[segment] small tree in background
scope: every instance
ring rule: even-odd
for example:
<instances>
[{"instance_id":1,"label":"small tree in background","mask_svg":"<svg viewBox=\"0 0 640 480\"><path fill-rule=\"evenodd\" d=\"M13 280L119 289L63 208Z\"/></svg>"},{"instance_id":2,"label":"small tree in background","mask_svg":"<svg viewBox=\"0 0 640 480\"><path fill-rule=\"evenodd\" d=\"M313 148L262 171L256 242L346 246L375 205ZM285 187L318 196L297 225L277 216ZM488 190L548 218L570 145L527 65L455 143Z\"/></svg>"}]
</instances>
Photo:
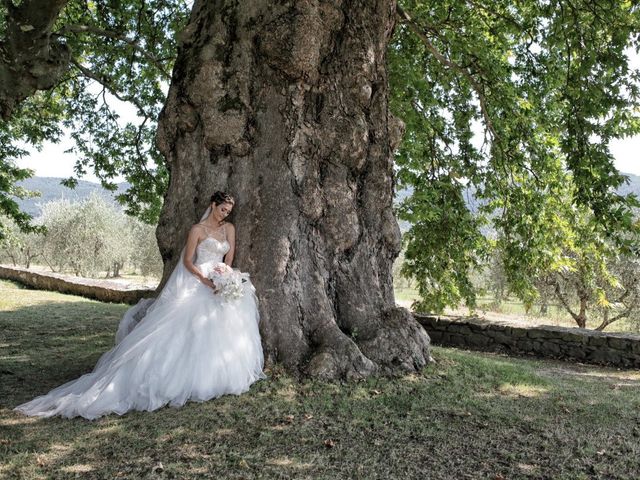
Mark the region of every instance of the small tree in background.
<instances>
[{"instance_id":1,"label":"small tree in background","mask_svg":"<svg viewBox=\"0 0 640 480\"><path fill-rule=\"evenodd\" d=\"M30 269L31 262L41 256L41 249L40 245L41 237L40 233L28 233L19 228L19 227L13 219L6 217L2 218L2 231L0 235L0 262L9 262L14 266L23 266Z\"/></svg>"},{"instance_id":2,"label":"small tree in background","mask_svg":"<svg viewBox=\"0 0 640 480\"><path fill-rule=\"evenodd\" d=\"M509 278L510 285L524 285L531 280L534 288L530 290L524 288L516 289L528 309L535 303L542 303L541 313L546 314L544 308L552 298L556 299L562 308L567 312L580 328L587 328L587 324L591 319L600 322L596 329L601 330L618 320L633 317L640 307L639 258L633 246L611 238L598 228L597 221L592 212L583 207L572 205L564 198L576 194L568 187L541 206L542 213L540 223L549 225L543 241L547 246L538 257L539 261L523 271L529 278L520 278L512 274ZM523 237L519 243L521 256L525 256L531 249L532 238ZM626 211L624 222L631 225L635 224L632 211ZM499 242L499 248L514 248L515 243ZM505 258L518 258L512 254ZM633 240L638 238L631 232ZM514 272L515 267L507 271Z\"/></svg>"},{"instance_id":3,"label":"small tree in background","mask_svg":"<svg viewBox=\"0 0 640 480\"><path fill-rule=\"evenodd\" d=\"M42 245L42 255L45 262L53 272L61 272L64 268L68 266L74 253L70 244L67 240L72 235L71 228L71 220L74 208L72 204L67 200L57 200L59 201L48 202L42 206L40 215L37 220L39 224L46 226L46 233Z\"/></svg>"},{"instance_id":4,"label":"small tree in background","mask_svg":"<svg viewBox=\"0 0 640 480\"><path fill-rule=\"evenodd\" d=\"M588 255L571 255L574 263L547 274L536 282L541 293L539 303L546 305L550 298L556 298L580 328L587 328L587 321L592 320L600 323L594 329L603 330L618 320L627 319L634 323L638 323L640 311L640 260L634 256L616 256L610 255L602 256L595 251Z\"/></svg>"},{"instance_id":5,"label":"small tree in background","mask_svg":"<svg viewBox=\"0 0 640 480\"><path fill-rule=\"evenodd\" d=\"M97 215L97 220L101 220L98 227L105 233L100 242L101 248L99 260L103 265L97 264L98 270L106 270L106 277L120 277L126 262L128 262L134 253L135 249L134 233L130 227L130 222L126 215L116 206L103 200L100 196L95 196L92 201L85 204L83 214L90 216Z\"/></svg>"},{"instance_id":6,"label":"small tree in background","mask_svg":"<svg viewBox=\"0 0 640 480\"><path fill-rule=\"evenodd\" d=\"M488 260L488 264L484 278L486 282L486 288L493 294L494 300L493 304L497 307L501 305L509 296L509 288L507 276L504 267L503 258L499 250L493 250Z\"/></svg>"},{"instance_id":7,"label":"small tree in background","mask_svg":"<svg viewBox=\"0 0 640 480\"><path fill-rule=\"evenodd\" d=\"M93 194L87 199L78 203L73 203L63 200L45 204L38 222L47 228L43 243L43 256L53 271L60 271L66 268L71 269L75 275L95 275L99 272L106 271L107 275L118 276L124 264L133 252L133 237L124 214L97 194Z\"/></svg>"},{"instance_id":8,"label":"small tree in background","mask_svg":"<svg viewBox=\"0 0 640 480\"><path fill-rule=\"evenodd\" d=\"M149 225L132 218L128 218L129 225L128 229L132 232L134 249L130 259L134 268L140 272L143 276L148 277L161 278L163 270L163 264L155 235L155 226Z\"/></svg>"},{"instance_id":9,"label":"small tree in background","mask_svg":"<svg viewBox=\"0 0 640 480\"><path fill-rule=\"evenodd\" d=\"M636 256L622 255L613 257L608 260L608 269L614 281L605 287L605 301L598 304L594 311L594 315L600 323L595 330L603 330L610 325L619 320L626 319L636 326L640 326L640 259Z\"/></svg>"}]
</instances>

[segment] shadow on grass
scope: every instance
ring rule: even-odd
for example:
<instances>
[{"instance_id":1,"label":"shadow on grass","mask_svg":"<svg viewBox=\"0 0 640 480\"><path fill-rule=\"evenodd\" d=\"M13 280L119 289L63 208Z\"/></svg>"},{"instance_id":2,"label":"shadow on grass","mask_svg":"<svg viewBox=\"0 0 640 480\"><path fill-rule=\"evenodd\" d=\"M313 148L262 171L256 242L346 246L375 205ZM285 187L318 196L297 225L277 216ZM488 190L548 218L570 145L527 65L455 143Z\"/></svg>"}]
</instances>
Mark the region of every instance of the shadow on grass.
<instances>
[{"instance_id":1,"label":"shadow on grass","mask_svg":"<svg viewBox=\"0 0 640 480\"><path fill-rule=\"evenodd\" d=\"M247 394L150 412L131 412L121 417L113 415L92 422L82 419L33 419L11 411L14 406L91 370L99 356L111 347L117 323L127 306L81 301L23 306L0 315L0 477L33 479L74 477L91 478L360 478L364 479L411 478L638 478L640 383L638 372L628 372L440 348L432 349L436 362L418 374L395 378L374 378L346 384L309 381L296 382L275 367L268 380L255 383Z\"/></svg>"},{"instance_id":2,"label":"shadow on grass","mask_svg":"<svg viewBox=\"0 0 640 480\"><path fill-rule=\"evenodd\" d=\"M0 406L8 407L12 401L20 403L29 399L35 394L42 394L56 386L91 370L100 355L113 346L115 332L119 320L126 310L127 306L118 304L106 304L65 296L70 301L25 306L9 311L0 311Z\"/></svg>"}]
</instances>

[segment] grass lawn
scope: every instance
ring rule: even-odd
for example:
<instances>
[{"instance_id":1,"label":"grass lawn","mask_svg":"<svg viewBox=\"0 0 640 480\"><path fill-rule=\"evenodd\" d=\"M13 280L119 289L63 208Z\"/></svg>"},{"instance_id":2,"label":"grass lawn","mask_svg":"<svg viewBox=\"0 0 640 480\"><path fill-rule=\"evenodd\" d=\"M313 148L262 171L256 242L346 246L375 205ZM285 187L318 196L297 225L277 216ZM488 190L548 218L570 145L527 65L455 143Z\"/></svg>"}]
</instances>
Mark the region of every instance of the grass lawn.
<instances>
[{"instance_id":1,"label":"grass lawn","mask_svg":"<svg viewBox=\"0 0 640 480\"><path fill-rule=\"evenodd\" d=\"M11 411L13 407L90 370L101 353L110 348L118 321L126 306L106 304L66 295L23 289L10 282L0 281L0 479L94 478L339 479L548 479L640 479L640 372L610 369L433 347L435 362L418 374L391 379L374 377L358 383L297 382L275 367L268 371L269 378L254 385L249 393L152 412L133 412L121 417L112 415L92 422L82 419L33 419Z\"/></svg>"}]
</instances>

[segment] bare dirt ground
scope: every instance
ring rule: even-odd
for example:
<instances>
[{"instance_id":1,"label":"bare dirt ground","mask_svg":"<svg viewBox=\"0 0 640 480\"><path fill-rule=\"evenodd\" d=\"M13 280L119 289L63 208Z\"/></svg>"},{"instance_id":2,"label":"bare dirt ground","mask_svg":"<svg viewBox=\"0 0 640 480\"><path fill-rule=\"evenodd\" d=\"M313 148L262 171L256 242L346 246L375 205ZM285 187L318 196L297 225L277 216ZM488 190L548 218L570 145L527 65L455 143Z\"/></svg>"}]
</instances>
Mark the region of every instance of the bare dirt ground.
<instances>
[{"instance_id":1,"label":"bare dirt ground","mask_svg":"<svg viewBox=\"0 0 640 480\"><path fill-rule=\"evenodd\" d=\"M560 325L549 318L528 316L524 317L517 315L492 312L488 311L478 310L472 313L465 307L461 307L456 309L446 309L444 314L452 316L472 316L495 322L501 322L526 326L547 325ZM411 301L396 301L397 305L398 305L411 310Z\"/></svg>"},{"instance_id":2,"label":"bare dirt ground","mask_svg":"<svg viewBox=\"0 0 640 480\"><path fill-rule=\"evenodd\" d=\"M562 326L559 322L549 318L528 315L524 317L517 314L500 313L488 311L478 310L472 314L467 307L461 307L456 309L448 309L444 312L448 315L457 316L467 316L472 315L494 322L503 322L513 324L529 326L549 325Z\"/></svg>"}]
</instances>

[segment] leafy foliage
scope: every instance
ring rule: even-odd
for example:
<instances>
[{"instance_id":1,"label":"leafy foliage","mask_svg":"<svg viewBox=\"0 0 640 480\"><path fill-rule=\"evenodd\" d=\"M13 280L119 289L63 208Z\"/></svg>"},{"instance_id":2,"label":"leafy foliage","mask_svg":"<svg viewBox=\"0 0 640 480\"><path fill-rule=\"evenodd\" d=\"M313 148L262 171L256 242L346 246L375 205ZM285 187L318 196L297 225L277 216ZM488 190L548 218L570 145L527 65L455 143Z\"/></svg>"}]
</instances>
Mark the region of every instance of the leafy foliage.
<instances>
[{"instance_id":1,"label":"leafy foliage","mask_svg":"<svg viewBox=\"0 0 640 480\"><path fill-rule=\"evenodd\" d=\"M163 270L163 262L159 251L155 233L155 227L139 221L135 219L130 218L128 222L128 229L132 232L134 245L134 253L130 259L134 269L139 271L143 276L148 277L162 278Z\"/></svg>"},{"instance_id":2,"label":"leafy foliage","mask_svg":"<svg viewBox=\"0 0 640 480\"><path fill-rule=\"evenodd\" d=\"M20 228L11 217L0 217L3 223L3 235L0 241L0 260L4 261L8 261L14 266L23 266L28 269L31 265L31 262L41 256L41 249L39 248L38 233L32 232L26 232L20 229Z\"/></svg>"},{"instance_id":3,"label":"leafy foliage","mask_svg":"<svg viewBox=\"0 0 640 480\"><path fill-rule=\"evenodd\" d=\"M43 206L43 212L39 220L47 229L42 244L42 254L48 265L55 271L70 269L77 275L92 276L103 270L112 271L117 275L121 267L134 251L134 245L132 233L128 227L126 217L113 206L96 194L81 202L73 203L66 201L51 202Z\"/></svg>"},{"instance_id":4,"label":"leafy foliage","mask_svg":"<svg viewBox=\"0 0 640 480\"><path fill-rule=\"evenodd\" d=\"M417 308L439 310L462 299L473 306L476 292L470 285L470 272L485 259L491 247L500 249L510 288L529 304L536 298L535 279L555 268L563 261L565 239L572 239L574 251L596 248L598 258L605 254L604 243L591 238L608 238L620 253L637 253L638 229L630 209L638 204L634 196L621 196L615 192L626 180L615 168L609 148L610 140L639 133L639 73L628 67L628 49L639 49L640 8L632 2L605 1L495 1L489 5L478 2L404 0L399 3L411 14L400 13L402 19L389 50L391 101L394 113L405 121L407 133L397 156L399 185L414 185L414 192L399 209L400 217L415 223L405 236L407 252L406 273L415 277L422 299ZM478 212L468 212L460 198L471 188L479 200ZM490 241L481 233L489 223L499 235ZM584 218L586 223L572 222L572 217Z\"/></svg>"},{"instance_id":5,"label":"leafy foliage","mask_svg":"<svg viewBox=\"0 0 640 480\"><path fill-rule=\"evenodd\" d=\"M7 122L0 123L0 209L11 217L23 228L29 228L29 216L21 212L12 197L28 194L16 188L15 183L31 175L29 170L16 168L14 161L27 153L19 145L29 144L39 148L44 140L58 142L66 128L75 142L73 152L79 156L74 170L78 177L91 170L106 189L115 190L114 177L123 176L131 186L127 192L118 195L119 201L125 205L129 213L151 223L157 220L168 178L168 171L154 144L156 121L163 104L170 73L177 51L177 34L185 23L191 7L183 0L136 0L129 2L70 0L60 14L51 32L52 37L63 40L72 53L70 65L62 79L53 89L35 94L22 103ZM135 110L136 119L123 122L113 108L118 101L129 103ZM6 10L1 10L0 34L6 35ZM66 180L66 185L73 186L75 178Z\"/></svg>"},{"instance_id":6,"label":"leafy foliage","mask_svg":"<svg viewBox=\"0 0 640 480\"><path fill-rule=\"evenodd\" d=\"M598 230L592 214L573 211L573 215L558 218L557 227L558 234L555 245L557 251L553 262L536 278L538 291L542 291L545 297L554 297L571 316L579 327L585 328L589 317L600 318L601 324L596 328L603 329L620 318L636 316L640 310L640 285L638 285L639 263L640 258L636 255L625 253L611 239Z\"/></svg>"},{"instance_id":7,"label":"leafy foliage","mask_svg":"<svg viewBox=\"0 0 640 480\"><path fill-rule=\"evenodd\" d=\"M498 251L509 287L530 305L539 294L540 279L587 259L591 269L607 279L606 259L613 255L638 255L637 230L631 211L637 199L615 193L626 180L614 167L609 148L611 140L640 132L638 72L629 68L628 51L639 48L640 8L635 2L611 0L539 0L480 2L473 0L401 0L398 25L389 52L392 109L407 124L406 136L396 159L399 187L411 186L414 192L398 209L400 217L413 225L405 236L406 254L404 273L415 278L422 298L417 308L435 310L464 301L474 306L476 290L469 276ZM15 160L25 153L20 144L40 145L44 139L56 141L67 128L75 142L77 177L92 169L106 188L115 189L114 178L122 174L132 187L118 197L130 213L152 223L157 219L169 173L154 145L154 132L177 49L178 36L191 7L183 0L134 0L130 2L68 0L51 32L53 39L62 39L72 55L68 70L53 89L29 97L0 129L0 206L22 229L29 229L29 217L19 211L12 197L28 194L14 186L31 172L15 167ZM132 104L137 120L123 122L112 108L116 100ZM467 210L463 197L472 194L480 200L475 211ZM6 9L0 7L0 35L6 36ZM487 236L490 227L498 234Z\"/></svg>"},{"instance_id":8,"label":"leafy foliage","mask_svg":"<svg viewBox=\"0 0 640 480\"><path fill-rule=\"evenodd\" d=\"M20 210L14 198L26 198L37 196L37 192L31 192L15 184L33 175L33 170L18 167L15 161L28 153L23 147L27 144L34 145L39 148L45 139L54 139L59 138L62 132L60 125L63 119L62 109L57 95L50 91L42 91L37 93L23 102L9 121L0 122L0 211L10 218L25 232L39 230L30 223L31 216ZM4 223L0 221L0 241L5 235Z\"/></svg>"}]
</instances>

